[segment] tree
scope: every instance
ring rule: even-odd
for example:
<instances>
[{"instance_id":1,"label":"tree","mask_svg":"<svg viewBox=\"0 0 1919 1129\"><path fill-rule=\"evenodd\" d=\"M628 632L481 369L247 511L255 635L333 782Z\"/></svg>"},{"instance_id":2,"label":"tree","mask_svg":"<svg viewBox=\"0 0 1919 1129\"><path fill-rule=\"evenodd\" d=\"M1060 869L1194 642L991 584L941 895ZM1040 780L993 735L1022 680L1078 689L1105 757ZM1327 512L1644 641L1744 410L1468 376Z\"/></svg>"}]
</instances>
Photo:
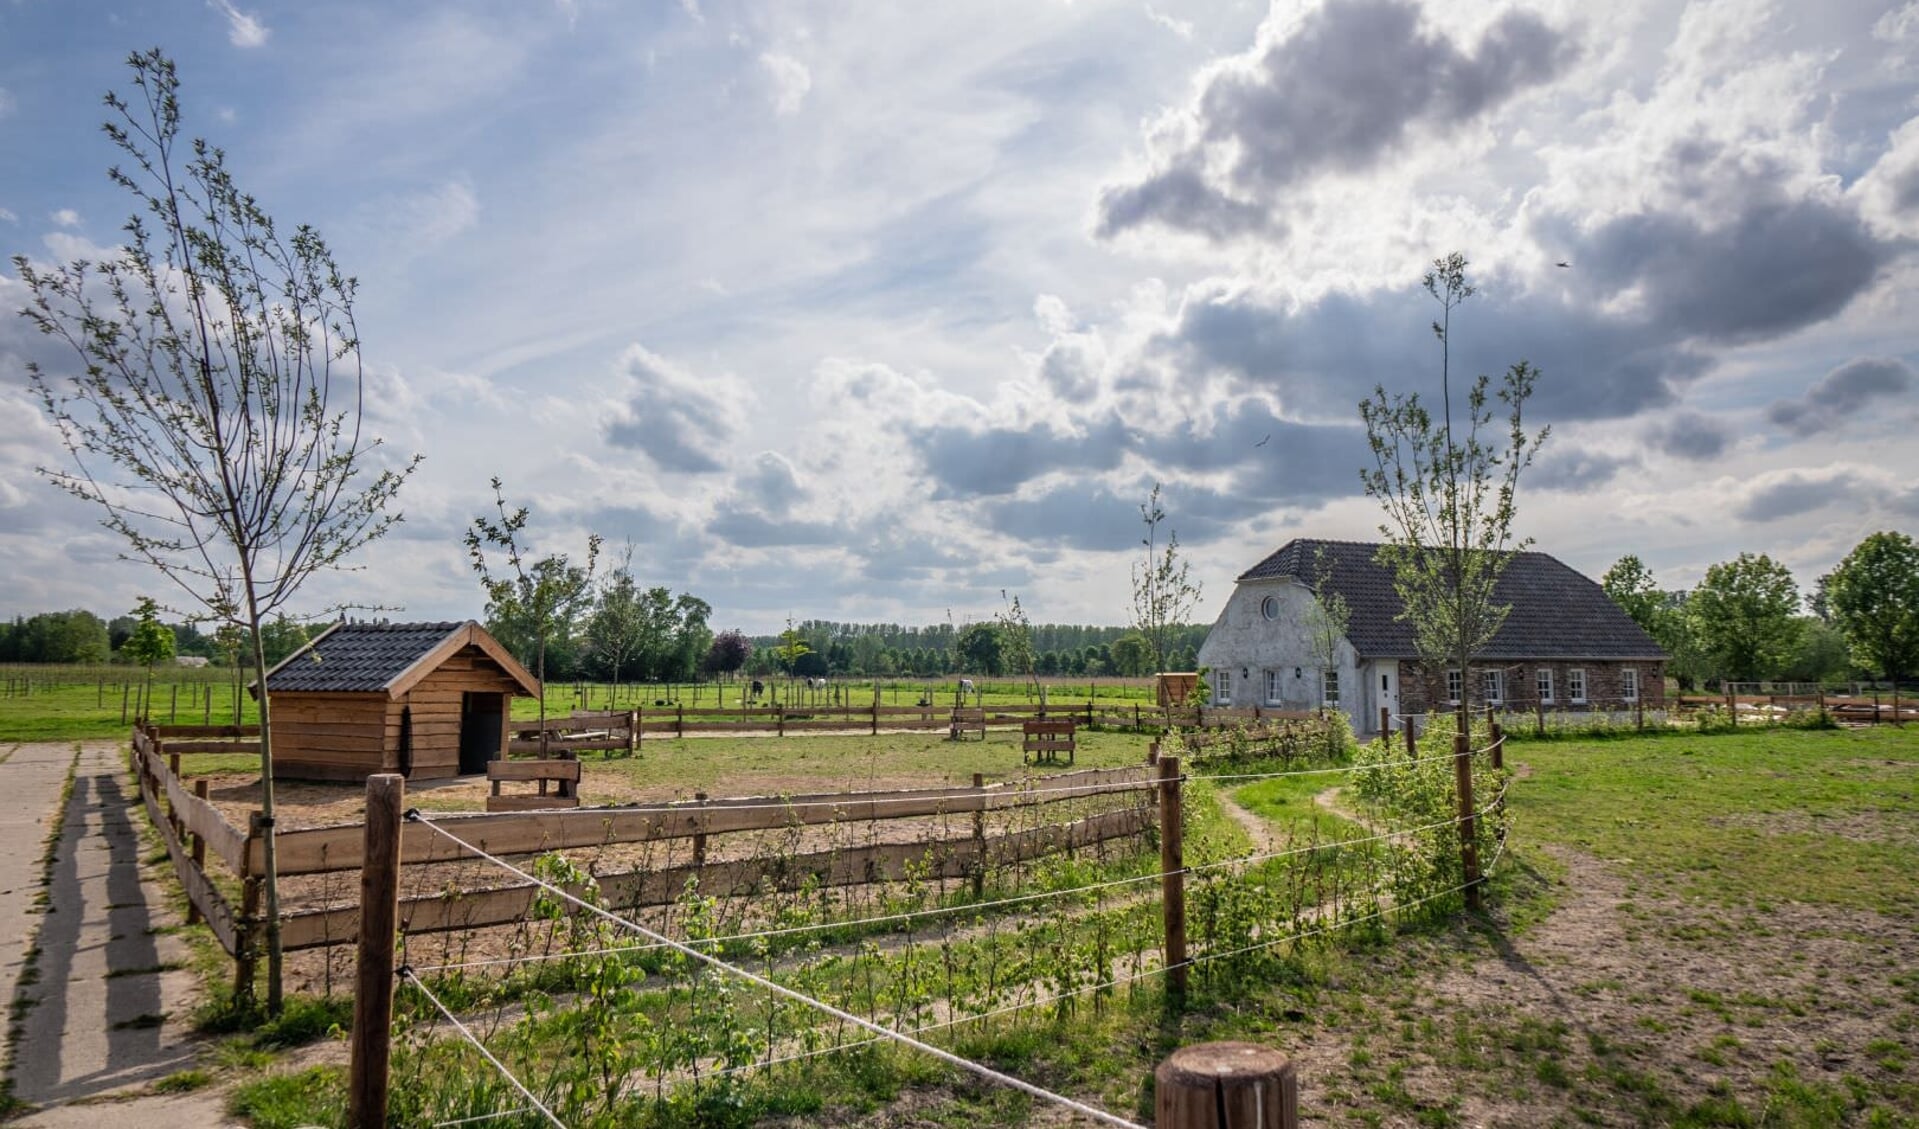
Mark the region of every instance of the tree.
<instances>
[{"instance_id":1,"label":"tree","mask_svg":"<svg viewBox=\"0 0 1919 1129\"><path fill-rule=\"evenodd\" d=\"M491 478L497 517L476 516L463 539L473 567L486 593L488 617L508 627L509 633L532 642L536 673L542 688L539 704L541 753L544 757L549 737L544 726L546 665L549 642L556 637L570 635L582 610L589 604L593 590L593 575L602 541L596 533L588 536L585 566L573 565L565 554L553 554L528 562L521 540L530 515L527 506L508 512L500 478ZM488 547L503 553L507 570L488 564Z\"/></svg>"},{"instance_id":2,"label":"tree","mask_svg":"<svg viewBox=\"0 0 1919 1129\"><path fill-rule=\"evenodd\" d=\"M607 669L617 694L622 669L632 661L640 648L641 620L639 592L631 570L632 548L630 542L623 552L619 566L611 570L601 585L598 602L587 620L586 635L588 648Z\"/></svg>"},{"instance_id":3,"label":"tree","mask_svg":"<svg viewBox=\"0 0 1919 1129\"><path fill-rule=\"evenodd\" d=\"M961 672L984 675L998 675L1004 671L1004 653L1002 635L994 623L981 622L969 625L957 636L956 647Z\"/></svg>"},{"instance_id":4,"label":"tree","mask_svg":"<svg viewBox=\"0 0 1919 1129\"><path fill-rule=\"evenodd\" d=\"M1002 589L1002 599L1007 602L995 619L999 643L1001 661L1006 671L1024 675L1030 683L1037 698L1040 691L1031 627L1018 595L1012 595L1009 602L1006 590Z\"/></svg>"},{"instance_id":5,"label":"tree","mask_svg":"<svg viewBox=\"0 0 1919 1129\"><path fill-rule=\"evenodd\" d=\"M803 633L794 627L789 616L786 629L780 634L780 644L774 648L772 654L782 670L791 675L801 658L812 653L812 647L806 640Z\"/></svg>"},{"instance_id":6,"label":"tree","mask_svg":"<svg viewBox=\"0 0 1919 1129\"><path fill-rule=\"evenodd\" d=\"M371 474L380 443L362 432L364 384L353 311L356 283L341 273L321 235L304 225L285 239L253 196L237 187L221 150L197 139L182 151L177 77L173 63L156 49L130 56L134 99L108 94L107 135L133 163L109 173L138 203L122 247L104 262L77 261L42 270L22 256L13 261L31 300L22 312L37 329L70 345L80 367L60 377L29 363L31 384L72 458L71 470L41 470L56 485L102 509L106 526L214 620L244 631L258 695L270 1011L281 1008L281 959L270 708L261 626L316 573L343 567L351 553L386 533L401 515L388 509L418 458Z\"/></svg>"},{"instance_id":7,"label":"tree","mask_svg":"<svg viewBox=\"0 0 1919 1129\"><path fill-rule=\"evenodd\" d=\"M1322 679L1320 699L1324 700L1323 680L1326 672L1338 670L1340 665L1340 646L1345 640L1350 624L1350 608L1347 601L1334 585L1334 558L1322 544L1315 549L1312 597L1307 609L1306 626L1310 651L1319 667Z\"/></svg>"},{"instance_id":8,"label":"tree","mask_svg":"<svg viewBox=\"0 0 1919 1129\"><path fill-rule=\"evenodd\" d=\"M1919 547L1909 535L1897 532L1877 532L1868 536L1822 581L1833 620L1845 636L1856 664L1896 681L1919 673Z\"/></svg>"},{"instance_id":9,"label":"tree","mask_svg":"<svg viewBox=\"0 0 1919 1129\"><path fill-rule=\"evenodd\" d=\"M1190 579L1188 564L1179 553L1176 533L1168 526L1165 549L1158 548L1159 528L1168 517L1160 502L1161 486L1155 481L1147 501L1139 506L1146 532L1141 543L1145 550L1143 560L1135 563L1132 570L1133 592L1133 627L1148 640L1153 674L1165 672L1175 630L1197 605L1201 597L1201 586Z\"/></svg>"},{"instance_id":10,"label":"tree","mask_svg":"<svg viewBox=\"0 0 1919 1129\"><path fill-rule=\"evenodd\" d=\"M1798 640L1799 624L1795 617L1800 601L1796 584L1790 572L1764 554L1741 553L1734 561L1711 565L1687 601L1687 611L1702 648L1725 678L1736 681L1750 681L1770 677L1786 665Z\"/></svg>"},{"instance_id":11,"label":"tree","mask_svg":"<svg viewBox=\"0 0 1919 1129\"><path fill-rule=\"evenodd\" d=\"M155 663L171 661L175 654L174 635L159 621L159 606L152 597L140 596L133 612L137 623L120 651L129 660L145 667L145 683L142 693L142 705L138 715L145 717L150 709L152 670Z\"/></svg>"},{"instance_id":12,"label":"tree","mask_svg":"<svg viewBox=\"0 0 1919 1129\"><path fill-rule=\"evenodd\" d=\"M1145 637L1137 632L1132 632L1114 641L1111 645L1112 659L1118 673L1124 676L1139 676L1145 673L1152 662L1150 645Z\"/></svg>"},{"instance_id":13,"label":"tree","mask_svg":"<svg viewBox=\"0 0 1919 1129\"><path fill-rule=\"evenodd\" d=\"M1513 537L1518 479L1550 432L1526 433L1522 411L1539 373L1523 360L1506 371L1496 395L1507 412L1505 441L1486 433L1493 422L1491 378L1480 374L1466 396L1465 439L1455 437L1450 394L1450 314L1476 291L1466 280L1466 257L1456 252L1436 261L1422 283L1442 309L1442 318L1431 324L1442 351L1442 419L1435 421L1416 393L1388 395L1382 385L1359 407L1375 465L1361 471L1365 490L1386 510L1380 559L1390 567L1421 657L1431 673L1454 667L1462 673L1461 722L1476 683L1470 675L1471 661L1494 637L1511 608L1494 600L1497 583L1514 554L1531 542Z\"/></svg>"},{"instance_id":14,"label":"tree","mask_svg":"<svg viewBox=\"0 0 1919 1129\"><path fill-rule=\"evenodd\" d=\"M1647 633L1657 638L1667 607L1666 599L1656 586L1651 572L1637 556L1629 554L1623 556L1610 567L1601 579L1601 590Z\"/></svg>"},{"instance_id":15,"label":"tree","mask_svg":"<svg viewBox=\"0 0 1919 1129\"><path fill-rule=\"evenodd\" d=\"M704 666L709 671L722 674L732 674L744 668L753 653L753 645L739 629L729 629L716 634L710 643Z\"/></svg>"}]
</instances>

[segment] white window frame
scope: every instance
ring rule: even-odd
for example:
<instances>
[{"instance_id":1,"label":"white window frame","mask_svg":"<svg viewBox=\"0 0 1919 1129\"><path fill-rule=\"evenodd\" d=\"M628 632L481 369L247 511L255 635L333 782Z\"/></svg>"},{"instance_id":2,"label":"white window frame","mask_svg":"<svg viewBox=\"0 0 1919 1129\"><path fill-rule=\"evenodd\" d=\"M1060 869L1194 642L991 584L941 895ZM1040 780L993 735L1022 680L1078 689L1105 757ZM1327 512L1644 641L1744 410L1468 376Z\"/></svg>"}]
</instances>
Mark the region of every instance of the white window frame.
<instances>
[{"instance_id":1,"label":"white window frame","mask_svg":"<svg viewBox=\"0 0 1919 1129\"><path fill-rule=\"evenodd\" d=\"M1621 689L1623 702L1636 703L1639 698L1639 673L1637 668L1621 668Z\"/></svg>"},{"instance_id":2,"label":"white window frame","mask_svg":"<svg viewBox=\"0 0 1919 1129\"><path fill-rule=\"evenodd\" d=\"M1500 669L1489 669L1480 671L1482 678L1482 690L1485 702L1489 704L1504 704L1504 671Z\"/></svg>"},{"instance_id":3,"label":"white window frame","mask_svg":"<svg viewBox=\"0 0 1919 1129\"><path fill-rule=\"evenodd\" d=\"M1283 673L1277 669L1266 669L1264 673L1266 686L1265 699L1266 704L1275 706L1283 704L1284 700L1282 687Z\"/></svg>"},{"instance_id":4,"label":"white window frame","mask_svg":"<svg viewBox=\"0 0 1919 1129\"><path fill-rule=\"evenodd\" d=\"M1321 680L1322 704L1327 707L1338 708L1341 704L1341 694L1340 671L1336 668L1330 668L1323 671Z\"/></svg>"},{"instance_id":5,"label":"white window frame","mask_svg":"<svg viewBox=\"0 0 1919 1129\"><path fill-rule=\"evenodd\" d=\"M1230 704L1232 693L1232 675L1230 669L1222 667L1214 671L1214 682L1215 704L1222 706Z\"/></svg>"},{"instance_id":6,"label":"white window frame","mask_svg":"<svg viewBox=\"0 0 1919 1129\"><path fill-rule=\"evenodd\" d=\"M1575 704L1583 704L1587 702L1587 694L1586 671L1582 668L1570 668L1568 672L1568 690L1570 701Z\"/></svg>"},{"instance_id":7,"label":"white window frame","mask_svg":"<svg viewBox=\"0 0 1919 1129\"><path fill-rule=\"evenodd\" d=\"M1448 697L1448 704L1456 705L1462 700L1463 688L1463 679L1461 673L1458 669L1449 669L1446 673L1446 690Z\"/></svg>"},{"instance_id":8,"label":"white window frame","mask_svg":"<svg viewBox=\"0 0 1919 1129\"><path fill-rule=\"evenodd\" d=\"M1554 691L1554 677L1553 670L1549 667L1542 667L1537 669L1535 677L1538 700L1542 704L1553 704L1555 700Z\"/></svg>"},{"instance_id":9,"label":"white window frame","mask_svg":"<svg viewBox=\"0 0 1919 1129\"><path fill-rule=\"evenodd\" d=\"M1259 608L1262 618L1268 621L1274 621L1279 618L1280 604L1277 595L1268 595L1262 599Z\"/></svg>"}]
</instances>

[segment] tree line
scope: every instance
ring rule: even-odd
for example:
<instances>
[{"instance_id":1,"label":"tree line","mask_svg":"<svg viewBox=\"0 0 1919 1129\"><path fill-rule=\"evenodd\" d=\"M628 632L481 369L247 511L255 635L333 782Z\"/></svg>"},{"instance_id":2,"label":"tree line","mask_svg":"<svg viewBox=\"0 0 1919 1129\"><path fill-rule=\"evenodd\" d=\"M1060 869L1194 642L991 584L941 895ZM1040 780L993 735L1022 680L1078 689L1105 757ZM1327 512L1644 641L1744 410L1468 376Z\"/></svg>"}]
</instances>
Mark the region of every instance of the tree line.
<instances>
[{"instance_id":1,"label":"tree line","mask_svg":"<svg viewBox=\"0 0 1919 1129\"><path fill-rule=\"evenodd\" d=\"M135 612L107 618L81 608L16 616L10 623L0 623L0 662L80 664L128 663L139 665L149 662L144 649L128 647L143 623ZM206 659L209 665L233 665L249 661L245 642L230 632L202 631L199 623L185 621L162 625L172 640L171 651L160 658L197 657ZM269 665L276 664L307 641L311 628L284 615L261 625Z\"/></svg>"},{"instance_id":2,"label":"tree line","mask_svg":"<svg viewBox=\"0 0 1919 1129\"><path fill-rule=\"evenodd\" d=\"M1811 593L1802 593L1790 572L1767 554L1740 553L1735 559L1712 565L1693 589L1662 589L1637 555L1622 556L1601 578L1605 592L1673 657L1668 668L1684 690L1724 681L1836 682L1864 678L1907 680L1919 673L1919 545L1905 533L1884 530L1867 536L1830 572L1818 577Z\"/></svg>"}]
</instances>

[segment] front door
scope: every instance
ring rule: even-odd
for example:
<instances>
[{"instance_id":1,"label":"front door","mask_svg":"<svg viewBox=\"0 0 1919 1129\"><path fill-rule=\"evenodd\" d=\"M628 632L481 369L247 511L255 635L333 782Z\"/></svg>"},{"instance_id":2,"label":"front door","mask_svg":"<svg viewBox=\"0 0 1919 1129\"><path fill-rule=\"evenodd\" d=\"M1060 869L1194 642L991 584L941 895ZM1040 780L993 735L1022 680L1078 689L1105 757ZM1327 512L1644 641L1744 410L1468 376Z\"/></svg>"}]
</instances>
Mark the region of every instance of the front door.
<instances>
[{"instance_id":1,"label":"front door","mask_svg":"<svg viewBox=\"0 0 1919 1129\"><path fill-rule=\"evenodd\" d=\"M1383 663L1374 663L1373 676L1376 681L1376 699L1379 708L1386 710L1390 720L1397 724L1399 711L1396 663ZM1377 713L1375 717L1369 720L1371 725L1378 725Z\"/></svg>"},{"instance_id":2,"label":"front door","mask_svg":"<svg viewBox=\"0 0 1919 1129\"><path fill-rule=\"evenodd\" d=\"M459 770L461 775L473 775L486 772L488 763L500 754L505 694L466 692L462 697Z\"/></svg>"}]
</instances>

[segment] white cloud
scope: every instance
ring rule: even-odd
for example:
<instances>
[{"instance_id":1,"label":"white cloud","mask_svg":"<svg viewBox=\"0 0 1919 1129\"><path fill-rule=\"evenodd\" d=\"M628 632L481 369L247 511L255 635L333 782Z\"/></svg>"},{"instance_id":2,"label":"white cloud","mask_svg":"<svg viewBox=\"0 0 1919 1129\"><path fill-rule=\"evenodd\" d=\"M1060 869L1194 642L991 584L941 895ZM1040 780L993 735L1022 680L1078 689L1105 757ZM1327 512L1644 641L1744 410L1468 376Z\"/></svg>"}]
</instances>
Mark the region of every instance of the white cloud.
<instances>
[{"instance_id":1,"label":"white cloud","mask_svg":"<svg viewBox=\"0 0 1919 1129\"><path fill-rule=\"evenodd\" d=\"M79 226L81 222L81 216L74 209L60 209L50 214L50 220L60 227L70 228Z\"/></svg>"},{"instance_id":2,"label":"white cloud","mask_svg":"<svg viewBox=\"0 0 1919 1129\"><path fill-rule=\"evenodd\" d=\"M229 30L229 41L233 46L244 49L258 48L265 45L271 32L255 15L242 11L230 0L208 0L208 5L226 17Z\"/></svg>"},{"instance_id":3,"label":"white cloud","mask_svg":"<svg viewBox=\"0 0 1919 1129\"><path fill-rule=\"evenodd\" d=\"M1194 32L1194 24L1190 21L1177 19L1161 12L1149 4L1145 9L1146 14L1150 20L1166 28L1182 39L1192 40Z\"/></svg>"},{"instance_id":4,"label":"white cloud","mask_svg":"<svg viewBox=\"0 0 1919 1129\"><path fill-rule=\"evenodd\" d=\"M18 223L18 217L16 213L4 207L0 207L0 222L14 223Z\"/></svg>"},{"instance_id":5,"label":"white cloud","mask_svg":"<svg viewBox=\"0 0 1919 1129\"><path fill-rule=\"evenodd\" d=\"M759 63L772 84L774 110L779 116L788 116L798 112L812 85L811 73L805 65L791 56L774 52L763 52L759 57Z\"/></svg>"}]
</instances>

